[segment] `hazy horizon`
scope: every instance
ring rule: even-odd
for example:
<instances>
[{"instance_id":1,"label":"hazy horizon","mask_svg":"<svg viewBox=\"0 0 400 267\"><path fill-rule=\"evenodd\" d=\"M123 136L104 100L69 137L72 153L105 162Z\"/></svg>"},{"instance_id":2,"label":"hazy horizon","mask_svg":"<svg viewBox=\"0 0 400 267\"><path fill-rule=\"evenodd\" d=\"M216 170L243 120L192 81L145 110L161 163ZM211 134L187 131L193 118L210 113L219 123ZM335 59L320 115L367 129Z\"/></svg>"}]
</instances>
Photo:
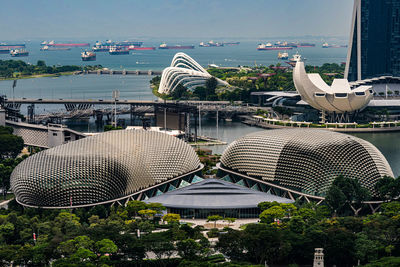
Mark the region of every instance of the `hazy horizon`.
<instances>
[{"instance_id":1,"label":"hazy horizon","mask_svg":"<svg viewBox=\"0 0 400 267\"><path fill-rule=\"evenodd\" d=\"M26 0L17 0L3 3L0 12L0 35L1 40L72 39L115 38L183 38L188 39L211 38L236 39L299 38L348 38L353 4L352 0L283 0L279 1L265 0L244 1L234 0L207 1L193 0L176 0L164 1L160 0L146 1L132 1L124 0L116 2L97 0L80 1L76 0L65 1L57 0L53 1L45 0L30 1Z\"/></svg>"}]
</instances>

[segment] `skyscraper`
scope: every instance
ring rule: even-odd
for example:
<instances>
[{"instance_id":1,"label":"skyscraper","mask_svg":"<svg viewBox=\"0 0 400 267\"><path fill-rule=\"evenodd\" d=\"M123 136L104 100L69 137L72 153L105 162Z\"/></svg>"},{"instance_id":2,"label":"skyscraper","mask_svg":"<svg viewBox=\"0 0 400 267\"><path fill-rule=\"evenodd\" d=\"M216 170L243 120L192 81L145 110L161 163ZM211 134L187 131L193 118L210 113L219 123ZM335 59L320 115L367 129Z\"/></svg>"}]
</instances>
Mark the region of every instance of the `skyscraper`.
<instances>
[{"instance_id":1,"label":"skyscraper","mask_svg":"<svg viewBox=\"0 0 400 267\"><path fill-rule=\"evenodd\" d=\"M396 76L400 76L400 0L354 0L354 5L351 28L349 46L346 65L345 76L349 81L353 81L386 75Z\"/></svg>"}]
</instances>

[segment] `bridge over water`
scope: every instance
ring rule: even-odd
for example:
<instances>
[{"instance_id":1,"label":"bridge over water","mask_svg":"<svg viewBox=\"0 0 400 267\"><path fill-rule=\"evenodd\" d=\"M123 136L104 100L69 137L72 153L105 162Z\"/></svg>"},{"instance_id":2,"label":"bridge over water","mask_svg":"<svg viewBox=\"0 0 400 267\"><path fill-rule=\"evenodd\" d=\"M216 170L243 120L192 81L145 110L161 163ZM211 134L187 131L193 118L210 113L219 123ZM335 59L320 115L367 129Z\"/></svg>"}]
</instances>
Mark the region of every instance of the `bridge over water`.
<instances>
[{"instance_id":1,"label":"bridge over water","mask_svg":"<svg viewBox=\"0 0 400 267\"><path fill-rule=\"evenodd\" d=\"M258 108L246 105L241 102L217 101L174 101L152 100L125 100L121 99L116 101L112 99L30 99L26 98L6 99L3 98L1 103L11 115L11 120L19 121L14 112L19 112L21 105L28 105L28 113L27 120L28 124L12 125L18 131L26 138L30 139L35 136L38 132L42 132L41 141L29 142L27 144L33 145L33 143L38 144L43 147L51 146L52 141L45 141L46 136L52 137L48 128L38 127L32 126L38 123L51 124L61 124L63 120L95 117L97 122L102 122L105 115L108 121L116 121L115 114L130 114L131 126L136 119L142 120L143 125L150 125L152 124L161 127L165 127L185 131L187 140L197 138L197 127L201 127L201 120L202 116L214 116L220 119L230 119L237 115L252 114L256 112ZM66 107L60 111L41 114L35 114L35 106L40 105L58 105ZM80 138L79 134L74 132L68 132L68 129L60 128L61 134L56 135L74 136L73 139ZM50 130L54 132L54 125Z\"/></svg>"}]
</instances>

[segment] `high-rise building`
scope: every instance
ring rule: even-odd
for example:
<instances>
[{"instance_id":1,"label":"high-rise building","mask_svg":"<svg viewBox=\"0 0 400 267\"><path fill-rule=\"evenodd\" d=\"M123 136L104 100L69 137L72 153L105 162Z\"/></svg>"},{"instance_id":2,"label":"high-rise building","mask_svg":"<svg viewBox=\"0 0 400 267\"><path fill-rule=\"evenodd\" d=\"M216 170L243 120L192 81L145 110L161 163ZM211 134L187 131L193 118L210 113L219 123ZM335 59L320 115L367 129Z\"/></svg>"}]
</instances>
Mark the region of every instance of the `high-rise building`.
<instances>
[{"instance_id":1,"label":"high-rise building","mask_svg":"<svg viewBox=\"0 0 400 267\"><path fill-rule=\"evenodd\" d=\"M351 28L350 37L345 76L349 81L353 81L388 75L393 76L400 76L400 17L399 13L400 7L400 0L354 0L354 5Z\"/></svg>"}]
</instances>

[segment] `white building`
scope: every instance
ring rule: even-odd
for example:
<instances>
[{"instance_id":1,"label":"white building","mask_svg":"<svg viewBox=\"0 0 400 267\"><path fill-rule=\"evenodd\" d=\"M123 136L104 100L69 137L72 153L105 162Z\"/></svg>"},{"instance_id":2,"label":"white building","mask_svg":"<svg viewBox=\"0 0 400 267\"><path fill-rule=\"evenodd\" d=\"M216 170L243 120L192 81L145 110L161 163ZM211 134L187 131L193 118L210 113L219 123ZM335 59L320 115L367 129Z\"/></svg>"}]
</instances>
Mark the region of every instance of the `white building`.
<instances>
[{"instance_id":1,"label":"white building","mask_svg":"<svg viewBox=\"0 0 400 267\"><path fill-rule=\"evenodd\" d=\"M169 94L173 92L177 87L180 84L187 88L187 89L192 90L200 86L205 86L207 80L212 77L204 68L189 56L185 53L179 52L174 57L171 63L171 66L164 69L162 73L160 84L158 91L161 94ZM217 78L218 85L228 86L228 83Z\"/></svg>"}]
</instances>

